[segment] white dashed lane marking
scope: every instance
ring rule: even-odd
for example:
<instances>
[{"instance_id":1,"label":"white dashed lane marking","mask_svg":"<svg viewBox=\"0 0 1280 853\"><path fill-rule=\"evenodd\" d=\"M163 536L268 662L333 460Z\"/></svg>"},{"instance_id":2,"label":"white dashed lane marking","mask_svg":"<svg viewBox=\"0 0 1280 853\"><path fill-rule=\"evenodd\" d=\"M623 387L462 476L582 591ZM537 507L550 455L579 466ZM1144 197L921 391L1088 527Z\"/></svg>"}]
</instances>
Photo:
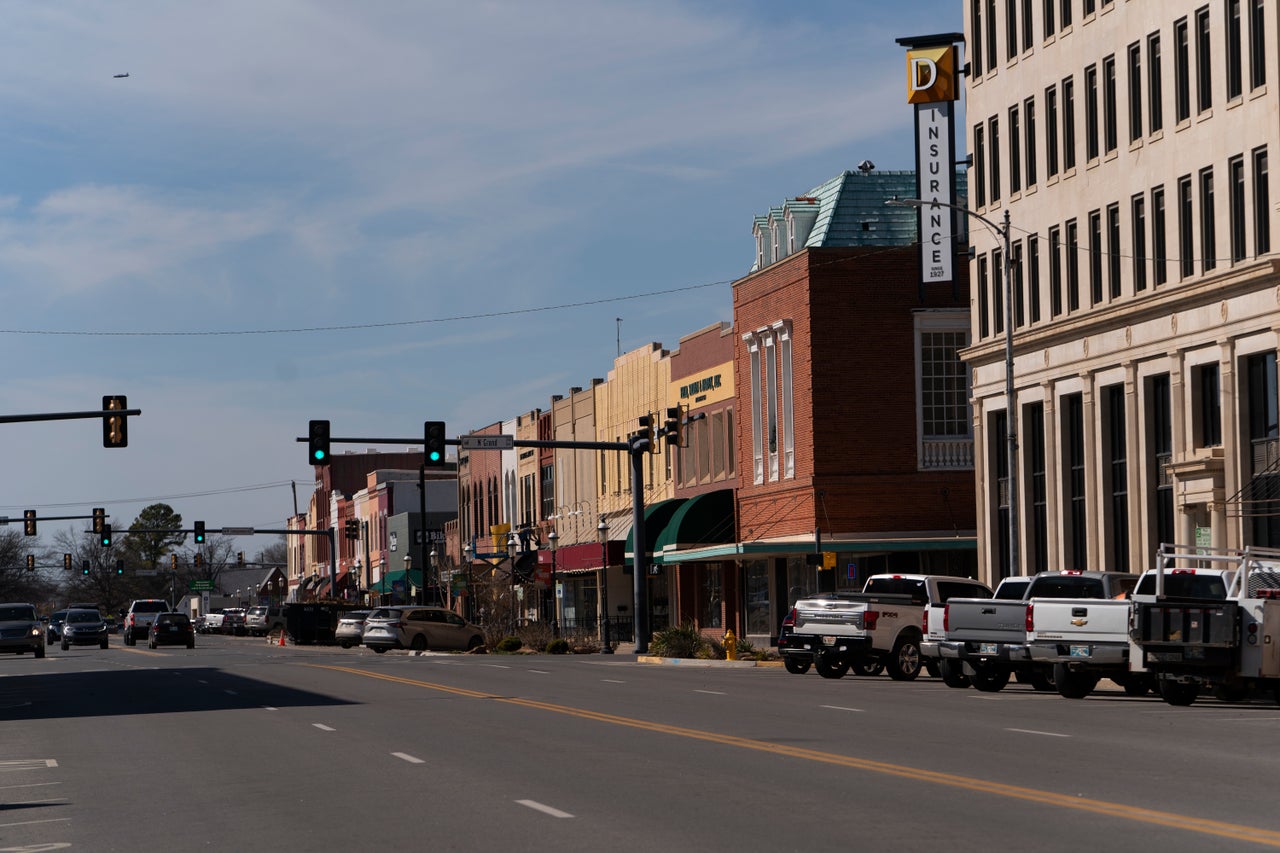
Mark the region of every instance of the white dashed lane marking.
<instances>
[{"instance_id":1,"label":"white dashed lane marking","mask_svg":"<svg viewBox=\"0 0 1280 853\"><path fill-rule=\"evenodd\" d=\"M313 723L312 725L317 728L323 731L332 732L337 730L321 723Z\"/></svg>"},{"instance_id":2,"label":"white dashed lane marking","mask_svg":"<svg viewBox=\"0 0 1280 853\"><path fill-rule=\"evenodd\" d=\"M525 799L516 801L517 803L556 818L573 818L572 814L559 810L547 805L532 800Z\"/></svg>"},{"instance_id":3,"label":"white dashed lane marking","mask_svg":"<svg viewBox=\"0 0 1280 853\"><path fill-rule=\"evenodd\" d=\"M420 764L425 763L424 760L402 752L393 752L392 755L405 761L412 764Z\"/></svg>"}]
</instances>

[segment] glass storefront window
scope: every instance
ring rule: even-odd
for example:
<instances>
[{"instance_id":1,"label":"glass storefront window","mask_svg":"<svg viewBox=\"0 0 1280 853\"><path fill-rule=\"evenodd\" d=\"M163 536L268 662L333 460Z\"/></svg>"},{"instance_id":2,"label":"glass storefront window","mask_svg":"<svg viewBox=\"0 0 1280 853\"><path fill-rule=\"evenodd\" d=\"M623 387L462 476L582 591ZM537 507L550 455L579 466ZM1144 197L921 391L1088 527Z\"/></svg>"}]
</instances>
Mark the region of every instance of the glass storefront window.
<instances>
[{"instance_id":1,"label":"glass storefront window","mask_svg":"<svg viewBox=\"0 0 1280 853\"><path fill-rule=\"evenodd\" d=\"M754 560L744 563L746 629L748 634L772 636L776 629L770 610L769 581L769 560Z\"/></svg>"},{"instance_id":2,"label":"glass storefront window","mask_svg":"<svg viewBox=\"0 0 1280 853\"><path fill-rule=\"evenodd\" d=\"M701 611L699 622L702 628L720 628L722 624L723 579L721 566L716 565L710 565L704 570L702 587L700 591L699 600Z\"/></svg>"}]
</instances>

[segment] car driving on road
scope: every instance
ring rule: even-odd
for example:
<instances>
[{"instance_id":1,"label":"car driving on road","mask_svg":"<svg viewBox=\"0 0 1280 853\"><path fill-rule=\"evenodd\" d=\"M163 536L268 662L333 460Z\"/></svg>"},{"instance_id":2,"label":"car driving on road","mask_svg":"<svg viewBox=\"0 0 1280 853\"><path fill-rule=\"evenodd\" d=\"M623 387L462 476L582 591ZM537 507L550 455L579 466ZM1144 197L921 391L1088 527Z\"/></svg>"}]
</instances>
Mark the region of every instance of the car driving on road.
<instances>
[{"instance_id":1,"label":"car driving on road","mask_svg":"<svg viewBox=\"0 0 1280 853\"><path fill-rule=\"evenodd\" d=\"M158 614L151 626L148 638L148 647L154 649L161 645L184 645L189 649L195 649L195 633L193 624L188 616L181 612L166 612Z\"/></svg>"},{"instance_id":2,"label":"car driving on road","mask_svg":"<svg viewBox=\"0 0 1280 853\"><path fill-rule=\"evenodd\" d=\"M97 609L74 609L68 611L62 625L61 638L61 650L68 651L71 645L96 645L102 649L107 649L109 645L107 625Z\"/></svg>"},{"instance_id":3,"label":"car driving on road","mask_svg":"<svg viewBox=\"0 0 1280 853\"><path fill-rule=\"evenodd\" d=\"M0 652L8 652L20 654L30 651L38 658L45 657L45 630L38 619L34 605L25 603L0 604Z\"/></svg>"},{"instance_id":4,"label":"car driving on road","mask_svg":"<svg viewBox=\"0 0 1280 853\"><path fill-rule=\"evenodd\" d=\"M483 645L483 631L446 608L434 607L393 607L375 609L366 621L363 634L363 644L380 654L391 648L406 648L418 651L433 650L471 650Z\"/></svg>"}]
</instances>

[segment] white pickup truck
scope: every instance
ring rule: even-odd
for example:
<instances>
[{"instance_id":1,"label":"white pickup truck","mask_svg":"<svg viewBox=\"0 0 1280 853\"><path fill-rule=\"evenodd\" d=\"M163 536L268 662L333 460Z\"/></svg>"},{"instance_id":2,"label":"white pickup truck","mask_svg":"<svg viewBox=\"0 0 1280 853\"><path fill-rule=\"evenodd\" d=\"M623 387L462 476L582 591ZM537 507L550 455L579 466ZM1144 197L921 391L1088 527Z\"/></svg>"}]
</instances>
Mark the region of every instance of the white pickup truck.
<instances>
[{"instance_id":1,"label":"white pickup truck","mask_svg":"<svg viewBox=\"0 0 1280 853\"><path fill-rule=\"evenodd\" d=\"M942 605L952 597L990 597L990 589L977 580L959 577L907 574L884 574L871 576L860 593L829 593L798 600L783 622L777 646L789 673L804 674L812 666L825 678L841 678L852 668L859 674L873 674L883 667L894 680L913 680L925 662L921 650L929 608Z\"/></svg>"}]
</instances>

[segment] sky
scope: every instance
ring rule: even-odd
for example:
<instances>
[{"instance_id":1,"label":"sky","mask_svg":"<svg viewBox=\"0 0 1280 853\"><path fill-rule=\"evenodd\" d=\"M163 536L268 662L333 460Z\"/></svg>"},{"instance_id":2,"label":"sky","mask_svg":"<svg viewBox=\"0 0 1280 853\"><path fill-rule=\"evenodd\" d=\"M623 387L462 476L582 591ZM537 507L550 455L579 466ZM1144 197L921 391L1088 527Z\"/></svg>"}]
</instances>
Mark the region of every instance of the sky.
<instances>
[{"instance_id":1,"label":"sky","mask_svg":"<svg viewBox=\"0 0 1280 853\"><path fill-rule=\"evenodd\" d=\"M148 2L6 2L0 49L10 67L0 78L0 415L99 410L103 395L125 394L132 409L127 449L103 449L100 420L0 424L6 450L0 516L85 514L102 505L119 529L156 501L211 527L281 528L315 487L302 437L310 419L329 419L334 436L415 438L426 420L443 420L453 437L549 404L551 396L607 375L616 354L657 341L674 350L681 336L732 317L731 282L747 273L754 257L752 217L868 159L880 169L914 169L912 109L906 102L905 53L896 38L962 30L959 0L812 0L806 3L571 0ZM87 529L87 522L45 522L42 541L61 528ZM253 554L272 541L259 535L238 545Z\"/></svg>"}]
</instances>

